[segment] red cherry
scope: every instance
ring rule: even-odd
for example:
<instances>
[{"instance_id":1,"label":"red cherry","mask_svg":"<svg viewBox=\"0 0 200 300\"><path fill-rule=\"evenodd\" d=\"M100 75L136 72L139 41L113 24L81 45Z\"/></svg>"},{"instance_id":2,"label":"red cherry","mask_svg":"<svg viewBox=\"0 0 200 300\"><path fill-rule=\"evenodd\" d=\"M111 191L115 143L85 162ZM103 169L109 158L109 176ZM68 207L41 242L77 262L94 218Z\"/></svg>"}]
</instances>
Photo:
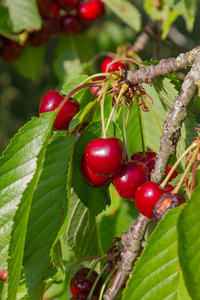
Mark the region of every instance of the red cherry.
<instances>
[{"instance_id":1,"label":"red cherry","mask_svg":"<svg viewBox=\"0 0 200 300\"><path fill-rule=\"evenodd\" d=\"M171 185L167 183L165 187L165 189L169 191L170 192L174 190L174 187Z\"/></svg>"},{"instance_id":2,"label":"red cherry","mask_svg":"<svg viewBox=\"0 0 200 300\"><path fill-rule=\"evenodd\" d=\"M11 40L7 38L3 37L5 38L2 38L2 45L0 49L0 55L4 61L9 62L13 62L18 59L21 54L24 47L17 42L18 41Z\"/></svg>"},{"instance_id":3,"label":"red cherry","mask_svg":"<svg viewBox=\"0 0 200 300\"><path fill-rule=\"evenodd\" d=\"M78 4L79 0L54 0L60 8L62 8L66 10L71 10L76 8Z\"/></svg>"},{"instance_id":4,"label":"red cherry","mask_svg":"<svg viewBox=\"0 0 200 300\"><path fill-rule=\"evenodd\" d=\"M161 195L158 202L155 205L152 210L152 213L154 221L157 222L162 219L164 215L167 211L172 209L175 207L179 206L184 203L186 202L184 197L183 196L179 194L174 194L166 193L162 195Z\"/></svg>"},{"instance_id":5,"label":"red cherry","mask_svg":"<svg viewBox=\"0 0 200 300\"><path fill-rule=\"evenodd\" d=\"M144 156L143 153L144 152L138 152L134 153L131 157L132 160L140 161L145 164L148 167L150 174L153 169L155 164L156 153L151 151L146 151Z\"/></svg>"},{"instance_id":6,"label":"red cherry","mask_svg":"<svg viewBox=\"0 0 200 300\"><path fill-rule=\"evenodd\" d=\"M169 182L177 176L178 174L177 170L174 170L169 180L167 181ZM171 170L173 166L172 165L168 165L165 175L165 178Z\"/></svg>"},{"instance_id":7,"label":"red cherry","mask_svg":"<svg viewBox=\"0 0 200 300\"><path fill-rule=\"evenodd\" d=\"M45 18L57 16L59 13L59 9L58 5L53 1L55 0L37 0L37 3L39 11L42 17L46 17Z\"/></svg>"},{"instance_id":8,"label":"red cherry","mask_svg":"<svg viewBox=\"0 0 200 300\"><path fill-rule=\"evenodd\" d=\"M98 97L99 96L101 87L97 86L91 86L90 89L91 92L93 96L94 96L94 95ZM102 81L102 78L97 78L93 80L94 84L97 80L97 82Z\"/></svg>"},{"instance_id":9,"label":"red cherry","mask_svg":"<svg viewBox=\"0 0 200 300\"><path fill-rule=\"evenodd\" d=\"M152 219L152 210L154 206L157 202L162 194L167 193L170 191L166 189L161 189L159 186L159 184L151 181L148 181L140 186L136 191L135 196L135 202L136 206L140 213L149 218Z\"/></svg>"},{"instance_id":10,"label":"red cherry","mask_svg":"<svg viewBox=\"0 0 200 300\"><path fill-rule=\"evenodd\" d=\"M73 34L75 34L81 32L82 28L82 23L79 17L75 15L71 15L67 14L69 15L64 16L61 21L61 25L63 33L68 35Z\"/></svg>"},{"instance_id":11,"label":"red cherry","mask_svg":"<svg viewBox=\"0 0 200 300\"><path fill-rule=\"evenodd\" d=\"M102 12L102 10L101 6L97 0L91 0L88 2L81 1L78 6L77 11L78 15L81 19L89 21L94 21L98 18L99 18Z\"/></svg>"},{"instance_id":12,"label":"red cherry","mask_svg":"<svg viewBox=\"0 0 200 300\"><path fill-rule=\"evenodd\" d=\"M72 295L79 294L79 293L81 294L88 295L95 281L98 276L97 272L93 271L92 272L89 279L87 276L90 271L90 269L88 268L83 268L76 272L76 273L72 279L71 280L70 284L70 288ZM102 283L101 280L99 280L95 288L93 295L98 295L100 291Z\"/></svg>"},{"instance_id":13,"label":"red cherry","mask_svg":"<svg viewBox=\"0 0 200 300\"><path fill-rule=\"evenodd\" d=\"M70 98L63 106L59 112L57 116L53 125L53 130L64 130L68 129L69 124L73 117L77 114L80 109L79 103L74 99ZM39 112L40 114L46 112L52 111L55 110L64 99L64 98L59 92L55 90L51 90L44 95L40 103Z\"/></svg>"},{"instance_id":14,"label":"red cherry","mask_svg":"<svg viewBox=\"0 0 200 300\"><path fill-rule=\"evenodd\" d=\"M92 140L87 146L85 152L85 157L87 164L92 171L96 174L102 176L113 176L117 174L119 172L123 165L125 160L125 150L124 145L120 139L113 137L109 138L105 138Z\"/></svg>"},{"instance_id":15,"label":"red cherry","mask_svg":"<svg viewBox=\"0 0 200 300\"><path fill-rule=\"evenodd\" d=\"M126 70L126 65L124 63L120 62L117 62L115 63L110 67L108 72L112 72L119 71L119 67L125 70ZM102 73L105 73L108 65L114 60L111 58L107 58L103 60L100 67Z\"/></svg>"},{"instance_id":16,"label":"red cherry","mask_svg":"<svg viewBox=\"0 0 200 300\"><path fill-rule=\"evenodd\" d=\"M109 177L105 177L97 175L91 171L91 170L88 166L86 162L84 155L81 160L80 169L81 176L85 183L92 187L100 187L107 184L107 183L111 181L111 178Z\"/></svg>"},{"instance_id":17,"label":"red cherry","mask_svg":"<svg viewBox=\"0 0 200 300\"><path fill-rule=\"evenodd\" d=\"M126 199L134 199L135 195L135 193L138 187L149 180L149 173L148 169L143 163L135 161L132 161L125 163L120 172L114 177L113 182L113 183L117 190L120 196Z\"/></svg>"}]
</instances>

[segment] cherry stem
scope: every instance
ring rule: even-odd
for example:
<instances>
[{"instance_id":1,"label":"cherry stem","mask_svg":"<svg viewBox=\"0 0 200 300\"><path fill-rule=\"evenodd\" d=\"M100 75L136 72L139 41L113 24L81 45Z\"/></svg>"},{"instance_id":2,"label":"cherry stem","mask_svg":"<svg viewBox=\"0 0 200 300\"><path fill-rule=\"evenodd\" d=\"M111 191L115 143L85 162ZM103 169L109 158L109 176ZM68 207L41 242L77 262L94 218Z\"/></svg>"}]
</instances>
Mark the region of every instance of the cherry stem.
<instances>
[{"instance_id":1,"label":"cherry stem","mask_svg":"<svg viewBox=\"0 0 200 300\"><path fill-rule=\"evenodd\" d=\"M165 187L169 180L172 174L179 164L184 157L193 149L197 147L198 147L197 143L194 141L182 154L178 159L171 169L170 171L163 181L160 185L161 188L165 188Z\"/></svg>"},{"instance_id":2,"label":"cherry stem","mask_svg":"<svg viewBox=\"0 0 200 300\"><path fill-rule=\"evenodd\" d=\"M82 262L89 260L98 259L106 257L104 256L99 255L97 256L92 256L81 259L74 262L74 265L80 264Z\"/></svg>"},{"instance_id":3,"label":"cherry stem","mask_svg":"<svg viewBox=\"0 0 200 300\"><path fill-rule=\"evenodd\" d=\"M130 111L132 107L133 102L129 107L126 118L126 125L127 127L129 117L130 115Z\"/></svg>"},{"instance_id":4,"label":"cherry stem","mask_svg":"<svg viewBox=\"0 0 200 300\"><path fill-rule=\"evenodd\" d=\"M106 127L106 133L107 131L109 126L114 112L120 100L120 99L125 91L125 89L121 88L121 89L118 95L116 102L113 107L112 109L109 117L108 120Z\"/></svg>"},{"instance_id":5,"label":"cherry stem","mask_svg":"<svg viewBox=\"0 0 200 300\"><path fill-rule=\"evenodd\" d=\"M195 185L195 177L196 169L199 163L197 160L196 163L195 161L192 167L192 176L190 188L189 198L190 198L193 192Z\"/></svg>"},{"instance_id":6,"label":"cherry stem","mask_svg":"<svg viewBox=\"0 0 200 300\"><path fill-rule=\"evenodd\" d=\"M145 150L144 137L143 128L141 114L140 108L138 102L138 98L137 101L137 105L138 111L139 123L141 136L142 148L143 156L145 156Z\"/></svg>"},{"instance_id":7,"label":"cherry stem","mask_svg":"<svg viewBox=\"0 0 200 300\"><path fill-rule=\"evenodd\" d=\"M105 256L102 256L98 259L96 260L93 266L90 270L91 271L87 274L86 278L89 279L90 279L92 273L96 265L103 259L107 257L107 255L103 255Z\"/></svg>"},{"instance_id":8,"label":"cherry stem","mask_svg":"<svg viewBox=\"0 0 200 300\"><path fill-rule=\"evenodd\" d=\"M100 278L108 266L107 262L104 267L102 269L95 281L93 285L87 298L89 300L90 300L92 296L98 282Z\"/></svg>"},{"instance_id":9,"label":"cherry stem","mask_svg":"<svg viewBox=\"0 0 200 300\"><path fill-rule=\"evenodd\" d=\"M92 59L88 62L91 64L95 64L93 63L101 57L104 56L114 58L116 54L113 52L107 52L103 51L105 52L100 52L92 57Z\"/></svg>"},{"instance_id":10,"label":"cherry stem","mask_svg":"<svg viewBox=\"0 0 200 300\"><path fill-rule=\"evenodd\" d=\"M112 65L116 63L117 62L123 61L127 61L132 62L138 65L138 66L142 66L142 63L138 61L134 58L121 57L121 58L114 59L114 60L107 65L106 72L108 72L108 71Z\"/></svg>"},{"instance_id":11,"label":"cherry stem","mask_svg":"<svg viewBox=\"0 0 200 300\"><path fill-rule=\"evenodd\" d=\"M128 161L131 161L130 153L129 151L127 138L126 127L126 102L124 96L123 99L123 126L124 142L126 151L128 159Z\"/></svg>"},{"instance_id":12,"label":"cherry stem","mask_svg":"<svg viewBox=\"0 0 200 300\"><path fill-rule=\"evenodd\" d=\"M100 102L101 116L102 126L103 138L106 138L106 132L107 132L105 124L104 110L104 106L106 94L108 87L108 85L106 85L102 90L102 92L98 98L98 100L101 98ZM102 95L102 99L101 96L101 94Z\"/></svg>"},{"instance_id":13,"label":"cherry stem","mask_svg":"<svg viewBox=\"0 0 200 300\"><path fill-rule=\"evenodd\" d=\"M199 149L199 147L197 147L194 151L194 152L191 159L186 168L180 180L175 188L171 193L173 194L178 193L178 192L186 177L189 172L196 157L198 153Z\"/></svg>"},{"instance_id":14,"label":"cherry stem","mask_svg":"<svg viewBox=\"0 0 200 300\"><path fill-rule=\"evenodd\" d=\"M141 94L140 98L141 97L149 109L153 115L158 127L160 134L161 136L162 134L162 130L158 119L152 107L148 102L145 97L144 98Z\"/></svg>"},{"instance_id":15,"label":"cherry stem","mask_svg":"<svg viewBox=\"0 0 200 300\"><path fill-rule=\"evenodd\" d=\"M100 77L106 76L107 77L111 75L112 74L108 72L106 73L100 73L94 74L88 77L81 82L77 87L86 83L88 80Z\"/></svg>"},{"instance_id":16,"label":"cherry stem","mask_svg":"<svg viewBox=\"0 0 200 300\"><path fill-rule=\"evenodd\" d=\"M104 282L104 284L102 286L101 291L99 296L99 300L102 300L103 294L107 284L112 276L116 271L118 268L118 266L116 265L113 271L109 274Z\"/></svg>"}]
</instances>

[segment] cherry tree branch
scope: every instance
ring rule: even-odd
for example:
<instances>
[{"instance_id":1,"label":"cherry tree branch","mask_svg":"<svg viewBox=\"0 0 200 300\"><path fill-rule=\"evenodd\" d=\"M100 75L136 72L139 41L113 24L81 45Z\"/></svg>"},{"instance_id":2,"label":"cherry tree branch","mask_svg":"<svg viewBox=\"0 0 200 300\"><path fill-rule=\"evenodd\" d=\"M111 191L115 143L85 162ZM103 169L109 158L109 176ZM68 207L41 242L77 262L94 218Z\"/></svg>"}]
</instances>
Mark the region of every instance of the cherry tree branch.
<instances>
[{"instance_id":1,"label":"cherry tree branch","mask_svg":"<svg viewBox=\"0 0 200 300\"><path fill-rule=\"evenodd\" d=\"M189 105L199 89L200 94L200 46L188 52L180 55L176 58L172 58L161 60L159 64L155 66L143 67L136 71L130 71L126 73L126 78L122 78L131 85L137 85L145 82L150 83L157 77L166 75L184 68L192 67L188 73L182 85L180 93L175 99L172 105L172 108L164 124L161 138L160 139L160 148L158 152L154 169L151 174L151 181L161 182L164 176L170 156L176 152L176 146L180 136L180 130L183 122L187 117L187 113ZM123 233L120 243L121 258L121 264L110 287L104 295L104 300L110 300L115 299L126 278L132 270L134 261L135 261L139 252L146 229L150 219L140 214L138 218L128 231Z\"/></svg>"},{"instance_id":2,"label":"cherry tree branch","mask_svg":"<svg viewBox=\"0 0 200 300\"><path fill-rule=\"evenodd\" d=\"M150 220L146 217L141 214L140 214L134 224L130 227L129 231L125 232L123 232L120 243L121 257L121 264L116 274L111 286L104 295L104 300L108 300L115 299L116 296L118 292L122 286L128 274L132 271L133 263L136 259L141 248L141 246L147 226Z\"/></svg>"}]
</instances>

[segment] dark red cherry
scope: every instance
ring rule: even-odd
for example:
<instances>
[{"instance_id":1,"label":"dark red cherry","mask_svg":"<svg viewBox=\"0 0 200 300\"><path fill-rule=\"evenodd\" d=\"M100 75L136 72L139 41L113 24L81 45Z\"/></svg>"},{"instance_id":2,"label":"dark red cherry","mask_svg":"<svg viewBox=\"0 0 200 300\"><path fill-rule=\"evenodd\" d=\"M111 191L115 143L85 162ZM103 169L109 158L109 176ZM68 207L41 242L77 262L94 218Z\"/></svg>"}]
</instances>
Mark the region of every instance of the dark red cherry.
<instances>
[{"instance_id":1,"label":"dark red cherry","mask_svg":"<svg viewBox=\"0 0 200 300\"><path fill-rule=\"evenodd\" d=\"M149 173L148 169L143 163L135 161L130 161L126 163L125 163L120 171L113 179L113 183L117 190L120 196L126 199L134 199L135 195L135 193L138 187L149 180Z\"/></svg>"},{"instance_id":2,"label":"dark red cherry","mask_svg":"<svg viewBox=\"0 0 200 300\"><path fill-rule=\"evenodd\" d=\"M58 5L53 1L55 0L37 0L37 3L39 11L41 16L45 18L57 16L59 13L59 9Z\"/></svg>"},{"instance_id":3,"label":"dark red cherry","mask_svg":"<svg viewBox=\"0 0 200 300\"><path fill-rule=\"evenodd\" d=\"M166 193L162 195L161 195L158 202L155 205L152 210L152 213L154 221L157 222L162 219L164 215L167 211L172 209L175 207L177 207L186 202L184 197L183 196L179 194L174 194Z\"/></svg>"},{"instance_id":4,"label":"dark red cherry","mask_svg":"<svg viewBox=\"0 0 200 300\"><path fill-rule=\"evenodd\" d=\"M71 10L77 8L77 7L79 0L54 0L60 8L62 8L66 10Z\"/></svg>"},{"instance_id":5,"label":"dark red cherry","mask_svg":"<svg viewBox=\"0 0 200 300\"><path fill-rule=\"evenodd\" d=\"M160 188L158 184L154 182L150 181L148 181L140 186L136 191L135 196L135 202L136 206L140 213L149 218L152 219L152 210L154 206L158 201L161 195L169 192L169 190Z\"/></svg>"},{"instance_id":6,"label":"dark red cherry","mask_svg":"<svg viewBox=\"0 0 200 300\"><path fill-rule=\"evenodd\" d=\"M131 157L132 160L140 161L145 164L148 167L150 174L153 169L155 164L156 153L151 151L146 151L144 156L143 152L138 152L134 153Z\"/></svg>"},{"instance_id":7,"label":"dark red cherry","mask_svg":"<svg viewBox=\"0 0 200 300\"><path fill-rule=\"evenodd\" d=\"M89 21L94 21L99 18L102 12L102 10L101 6L97 0L90 0L89 2L81 1L80 2L78 7L77 10L78 15L81 19Z\"/></svg>"},{"instance_id":8,"label":"dark red cherry","mask_svg":"<svg viewBox=\"0 0 200 300\"><path fill-rule=\"evenodd\" d=\"M167 181L169 182L177 176L178 174L177 170L174 170L169 180ZM168 165L165 175L165 178L171 170L173 166L172 165Z\"/></svg>"},{"instance_id":9,"label":"dark red cherry","mask_svg":"<svg viewBox=\"0 0 200 300\"><path fill-rule=\"evenodd\" d=\"M120 139L113 137L109 138L105 138L92 140L87 146L85 152L85 157L87 164L92 171L96 174L102 176L113 176L117 174L119 172L123 165L125 160L125 150L124 145Z\"/></svg>"},{"instance_id":10,"label":"dark red cherry","mask_svg":"<svg viewBox=\"0 0 200 300\"><path fill-rule=\"evenodd\" d=\"M81 32L82 28L82 23L79 17L75 15L71 15L69 14L65 16L64 16L61 21L61 26L63 33L68 35L73 34L75 34Z\"/></svg>"},{"instance_id":11,"label":"dark red cherry","mask_svg":"<svg viewBox=\"0 0 200 300\"><path fill-rule=\"evenodd\" d=\"M72 295L78 294L80 293L81 294L88 295L95 281L98 276L97 272L93 271L92 272L89 279L87 276L89 274L90 270L89 268L83 268L76 272L76 273L71 280L70 284L70 288ZM93 295L99 296L97 295L99 294L102 284L102 282L103 281L99 280L95 288Z\"/></svg>"},{"instance_id":12,"label":"dark red cherry","mask_svg":"<svg viewBox=\"0 0 200 300\"><path fill-rule=\"evenodd\" d=\"M101 81L102 83L102 78L97 78L93 80L93 83L95 83L96 81L97 85L97 86L91 86L90 89L91 92L93 96L94 96L94 95L98 97L100 93L101 87L101 85L98 86L98 84L100 84Z\"/></svg>"},{"instance_id":13,"label":"dark red cherry","mask_svg":"<svg viewBox=\"0 0 200 300\"><path fill-rule=\"evenodd\" d=\"M53 130L67 130L69 125L69 124L74 116L79 112L80 108L79 104L75 99L71 98L70 99L66 101L66 102L61 109L58 114L53 125ZM55 90L51 90L44 95L40 103L39 112L40 114L43 113L55 110L64 99L64 98L59 92Z\"/></svg>"},{"instance_id":14,"label":"dark red cherry","mask_svg":"<svg viewBox=\"0 0 200 300\"><path fill-rule=\"evenodd\" d=\"M105 185L111 181L111 178L109 177L105 177L97 175L93 172L92 171L88 166L85 160L85 159L84 155L81 160L80 166L80 170L81 176L85 183L92 187L100 187L104 185Z\"/></svg>"},{"instance_id":15,"label":"dark red cherry","mask_svg":"<svg viewBox=\"0 0 200 300\"><path fill-rule=\"evenodd\" d=\"M126 65L124 63L120 62L118 62L114 63L109 69L108 72L112 72L119 71L119 68L121 68L125 70L126 70ZM103 60L100 67L102 73L105 73L108 65L114 60L111 58L107 58Z\"/></svg>"},{"instance_id":16,"label":"dark red cherry","mask_svg":"<svg viewBox=\"0 0 200 300\"><path fill-rule=\"evenodd\" d=\"M16 41L8 39L4 37L3 39L3 43L0 49L0 55L3 60L7 62L13 62L18 59L21 54L24 47L21 45Z\"/></svg>"}]
</instances>

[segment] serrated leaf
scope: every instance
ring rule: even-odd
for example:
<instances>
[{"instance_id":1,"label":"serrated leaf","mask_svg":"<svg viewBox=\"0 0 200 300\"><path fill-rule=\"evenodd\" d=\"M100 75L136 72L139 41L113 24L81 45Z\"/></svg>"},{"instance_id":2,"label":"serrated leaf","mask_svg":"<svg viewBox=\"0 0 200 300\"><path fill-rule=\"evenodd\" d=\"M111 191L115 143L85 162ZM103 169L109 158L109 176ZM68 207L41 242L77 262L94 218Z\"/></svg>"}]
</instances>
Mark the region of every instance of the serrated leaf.
<instances>
[{"instance_id":1,"label":"serrated leaf","mask_svg":"<svg viewBox=\"0 0 200 300\"><path fill-rule=\"evenodd\" d=\"M91 140L103 137L102 136L102 127L101 122L94 122L89 125L86 128L82 133L77 142L75 146L73 161L72 184L74 191L85 206L89 208L93 214L97 215L105 209L107 205L110 205L110 199L108 193L108 186L103 186L99 188L93 188L89 186L83 181L81 177L79 168L81 159L85 151L86 146ZM107 133L107 137L115 136L117 137L121 137L121 132L119 128L115 124L111 122L111 124L108 129Z\"/></svg>"},{"instance_id":2,"label":"serrated leaf","mask_svg":"<svg viewBox=\"0 0 200 300\"><path fill-rule=\"evenodd\" d=\"M9 250L8 271L9 275L8 282L8 299L15 299L15 298L20 277L23 255L23 251L28 218L32 197L38 178L38 173L41 167L41 162L44 156L46 145L48 141L56 114L55 111L44 115L39 118L34 118L19 130L6 150L0 161L0 175L1 179L0 186L1 203L0 218L1 237L0 244L0 268L5 266Z\"/></svg>"},{"instance_id":3,"label":"serrated leaf","mask_svg":"<svg viewBox=\"0 0 200 300\"><path fill-rule=\"evenodd\" d=\"M42 65L44 58L45 48L43 47L34 47L30 45L28 45L22 52L20 56L16 61L14 64L18 72L23 76L35 81L38 79L38 75Z\"/></svg>"},{"instance_id":4,"label":"serrated leaf","mask_svg":"<svg viewBox=\"0 0 200 300\"><path fill-rule=\"evenodd\" d=\"M42 24L36 4L36 0L28 0L30 1L24 0L17 0L13 1L11 0L7 0L6 2L8 6L8 9L10 14L10 18L12 23L13 31L17 33L25 29L28 30L35 30L40 29Z\"/></svg>"},{"instance_id":5,"label":"serrated leaf","mask_svg":"<svg viewBox=\"0 0 200 300\"><path fill-rule=\"evenodd\" d=\"M52 138L47 148L45 159L37 187L34 194L32 207L31 208L26 239L24 259L24 271L26 276L27 286L31 292L34 286L40 282L42 276L48 277L48 273L52 271L50 267L51 263L51 259L50 255L52 247L60 237L66 227L67 220L66 218L67 214L68 196L67 189L69 166L74 136L66 136L66 133L57 133ZM35 267L37 262L37 268Z\"/></svg>"},{"instance_id":6,"label":"serrated leaf","mask_svg":"<svg viewBox=\"0 0 200 300\"><path fill-rule=\"evenodd\" d=\"M11 34L12 30L12 26L8 10L7 8L0 5L0 33L4 36L12 38L18 41L20 39L15 34Z\"/></svg>"},{"instance_id":7,"label":"serrated leaf","mask_svg":"<svg viewBox=\"0 0 200 300\"><path fill-rule=\"evenodd\" d=\"M80 200L74 192L72 192L70 199L68 228L65 235L64 233L64 238L67 244L73 251L77 259L81 259L82 258L100 254L99 251L99 245L97 229L96 219L94 215L90 211Z\"/></svg>"},{"instance_id":8,"label":"serrated leaf","mask_svg":"<svg viewBox=\"0 0 200 300\"><path fill-rule=\"evenodd\" d=\"M133 300L137 299L144 300L150 300L154 299L161 300L165 299L172 300L179 299L183 300L190 299L187 293L187 291L182 280L181 270L178 255L178 239L177 226L178 218L183 207L183 205L168 212L165 216L163 220L159 222L155 230L148 240L145 248L140 258L136 263L131 277L125 290L123 296L123 300ZM184 294L184 297L180 296Z\"/></svg>"},{"instance_id":9,"label":"serrated leaf","mask_svg":"<svg viewBox=\"0 0 200 300\"><path fill-rule=\"evenodd\" d=\"M200 194L200 186L197 186L193 193L192 197L185 206L182 212L181 212L178 224L179 251L180 263L183 270L183 274L185 281L187 287L192 299L196 300L200 298L200 287L199 283L200 277L199 265L200 257L200 240L199 236L200 216L200 208L199 204Z\"/></svg>"},{"instance_id":10,"label":"serrated leaf","mask_svg":"<svg viewBox=\"0 0 200 300\"><path fill-rule=\"evenodd\" d=\"M141 16L139 12L135 6L129 2L125 0L102 0L118 17L131 27L136 31L140 31L141 27Z\"/></svg>"}]
</instances>

